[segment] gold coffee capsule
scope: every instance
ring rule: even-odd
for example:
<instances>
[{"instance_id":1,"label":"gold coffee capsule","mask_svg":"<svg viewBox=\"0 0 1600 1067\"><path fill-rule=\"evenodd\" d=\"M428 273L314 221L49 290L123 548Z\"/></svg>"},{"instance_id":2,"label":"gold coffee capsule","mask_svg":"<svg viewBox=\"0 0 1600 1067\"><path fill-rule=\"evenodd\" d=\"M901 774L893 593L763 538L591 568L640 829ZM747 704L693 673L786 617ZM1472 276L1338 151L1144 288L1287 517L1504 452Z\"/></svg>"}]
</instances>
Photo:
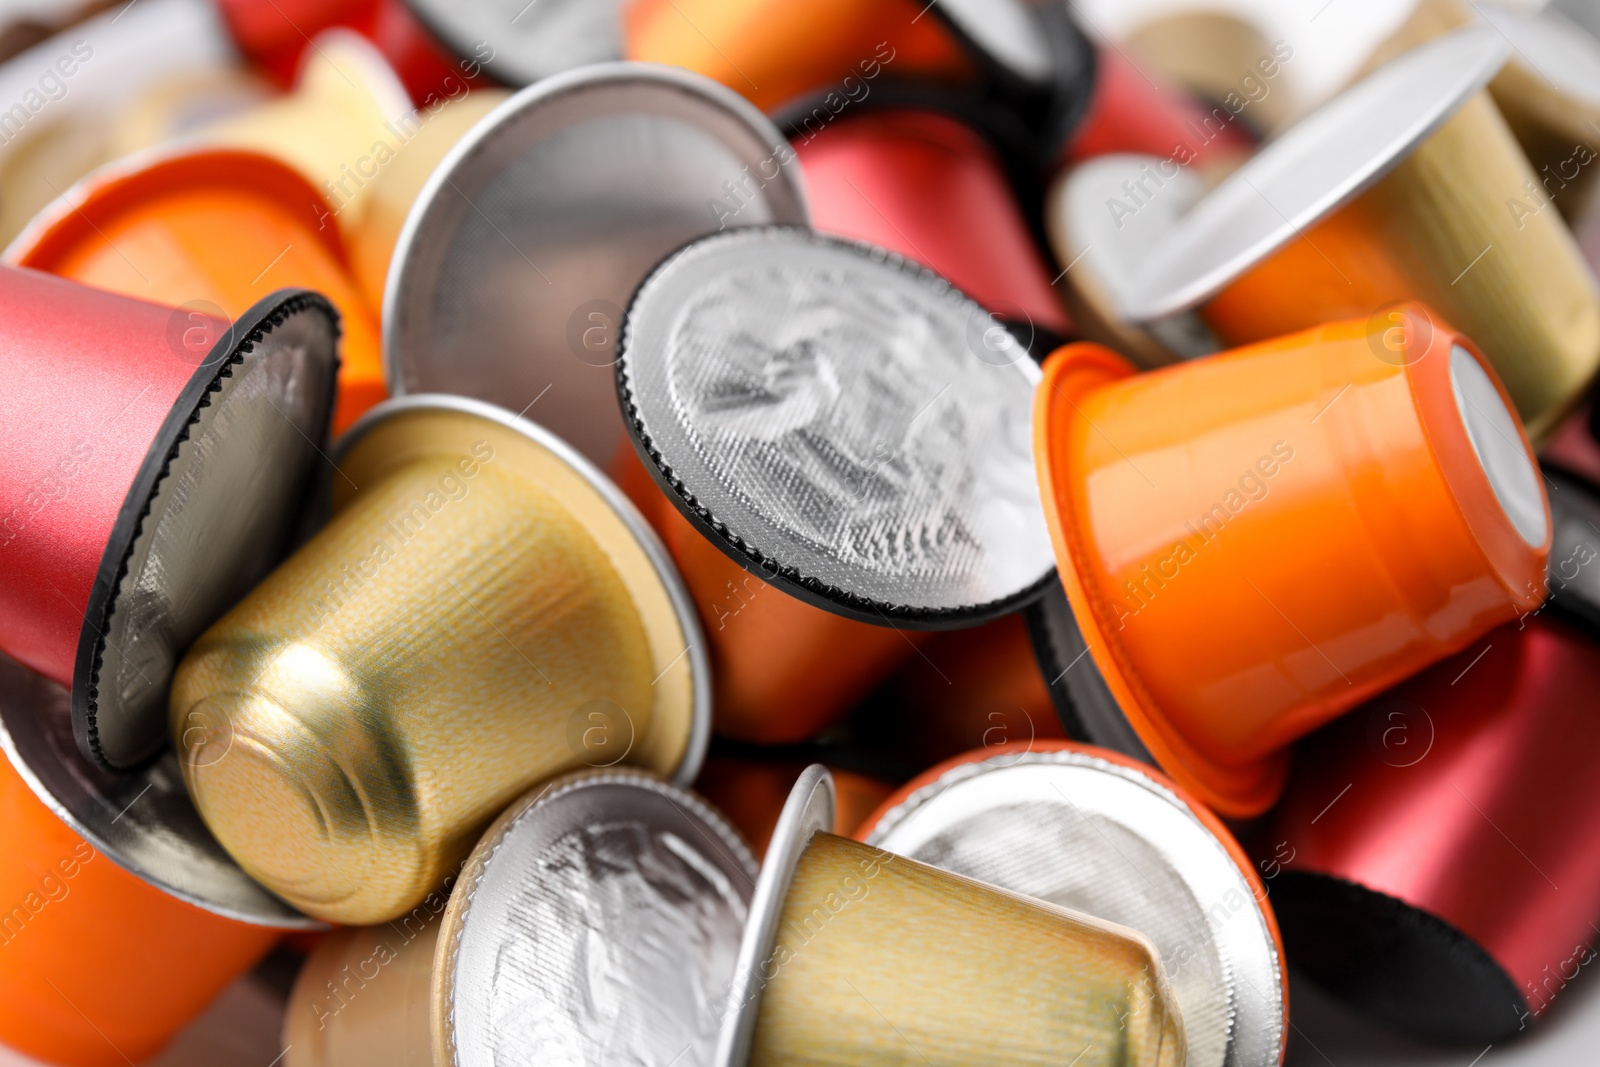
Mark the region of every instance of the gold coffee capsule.
<instances>
[{"instance_id":1,"label":"gold coffee capsule","mask_svg":"<svg viewBox=\"0 0 1600 1067\"><path fill-rule=\"evenodd\" d=\"M698 797L638 771L585 771L553 781L521 798L485 833L461 869L407 914L385 925L339 931L321 943L302 969L290 996L284 1023L285 1067L512 1067L581 1064L626 1064L704 1067L713 1053L757 873L751 853L723 818Z\"/></svg>"},{"instance_id":2,"label":"gold coffee capsule","mask_svg":"<svg viewBox=\"0 0 1600 1067\"><path fill-rule=\"evenodd\" d=\"M179 668L171 698L171 723L187 785L208 827L248 873L307 913L341 923L384 922L414 907L467 851L483 825L530 785L568 769L628 762L686 782L697 772L709 730L708 668L694 610L655 535L617 489L557 437L492 405L461 398L420 396L379 405L340 441L333 478L334 516L329 524L196 642Z\"/></svg>"},{"instance_id":3,"label":"gold coffee capsule","mask_svg":"<svg viewBox=\"0 0 1600 1067\"><path fill-rule=\"evenodd\" d=\"M1486 22L1510 45L1511 55L1488 89L1536 173L1536 183L1516 193L1505 206L1516 217L1531 215L1553 204L1567 220L1576 222L1592 208L1596 186L1593 165L1600 150L1600 41L1564 13L1535 4L1514 11L1509 4L1478 4L1468 0L1419 0L1399 28L1377 47L1364 65L1363 74L1425 42L1451 31Z\"/></svg>"},{"instance_id":4,"label":"gold coffee capsule","mask_svg":"<svg viewBox=\"0 0 1600 1067\"><path fill-rule=\"evenodd\" d=\"M1046 212L1058 259L1076 264L1067 274L1076 321L1142 363L1152 364L1283 336L1333 321L1366 317L1387 328L1395 304L1420 299L1478 344L1504 382L1537 444L1578 402L1600 365L1600 292L1560 214L1524 199L1539 182L1506 122L1483 90L1513 52L1494 27L1476 26L1439 36L1382 67L1292 127L1209 193L1176 159L1109 155L1077 167L1055 183Z\"/></svg>"},{"instance_id":5,"label":"gold coffee capsule","mask_svg":"<svg viewBox=\"0 0 1600 1067\"><path fill-rule=\"evenodd\" d=\"M1021 896L833 835L833 787L827 769L815 764L797 781L772 839L754 896L715 1063L719 1067L788 1067L805 1064L858 1065L925 1062L942 1066L1060 1063L1084 1067L1184 1065L1187 1051L1180 1013L1152 943L1132 930Z\"/></svg>"}]
</instances>

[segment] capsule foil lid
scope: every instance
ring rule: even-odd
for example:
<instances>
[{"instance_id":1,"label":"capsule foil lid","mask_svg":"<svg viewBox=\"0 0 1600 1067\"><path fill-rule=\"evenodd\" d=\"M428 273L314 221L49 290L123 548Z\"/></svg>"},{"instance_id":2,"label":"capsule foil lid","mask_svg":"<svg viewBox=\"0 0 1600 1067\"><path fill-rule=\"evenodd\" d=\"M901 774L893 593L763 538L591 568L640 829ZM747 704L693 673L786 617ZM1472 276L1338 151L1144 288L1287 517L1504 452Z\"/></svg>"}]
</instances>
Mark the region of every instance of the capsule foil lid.
<instances>
[{"instance_id":1,"label":"capsule foil lid","mask_svg":"<svg viewBox=\"0 0 1600 1067\"><path fill-rule=\"evenodd\" d=\"M1150 251L1145 270L1125 298L1123 312L1135 322L1162 319L1204 302L1254 265L1378 181L1441 126L1496 74L1512 51L1503 36L1490 26L1474 26L1437 38L1387 64L1310 115L1256 155L1192 208Z\"/></svg>"},{"instance_id":2,"label":"capsule foil lid","mask_svg":"<svg viewBox=\"0 0 1600 1067\"><path fill-rule=\"evenodd\" d=\"M386 379L393 395L438 391L474 397L527 415L605 468L625 438L614 386L615 345L622 309L640 281L663 256L697 236L733 226L808 222L802 182L791 149L777 129L748 102L704 77L641 62L593 65L544 80L513 96L467 133L435 171L410 212L395 249L384 301L383 325Z\"/></svg>"},{"instance_id":3,"label":"capsule foil lid","mask_svg":"<svg viewBox=\"0 0 1600 1067\"><path fill-rule=\"evenodd\" d=\"M1241 870L1242 853L1234 854L1176 793L1139 770L1080 749L1007 751L950 769L879 817L866 843L963 875L1138 930L1155 943L1184 1018L1191 1067L1246 1067L1279 1062L1284 1038L1286 996L1282 963L1261 886Z\"/></svg>"},{"instance_id":4,"label":"capsule foil lid","mask_svg":"<svg viewBox=\"0 0 1600 1067\"><path fill-rule=\"evenodd\" d=\"M643 774L606 771L561 778L513 806L485 835L468 861L444 920L435 974L435 1062L462 1067L563 1064L671 1063L684 1067L711 1063L755 881L756 867L749 851L719 815L694 795Z\"/></svg>"},{"instance_id":5,"label":"capsule foil lid","mask_svg":"<svg viewBox=\"0 0 1600 1067\"><path fill-rule=\"evenodd\" d=\"M637 448L680 509L737 562L814 604L879 625L968 625L1032 600L1055 570L1034 467L1028 419L1039 373L1021 344L949 283L894 254L802 230L773 227L718 234L690 245L663 263L640 288L628 310L617 370L619 387Z\"/></svg>"}]
</instances>

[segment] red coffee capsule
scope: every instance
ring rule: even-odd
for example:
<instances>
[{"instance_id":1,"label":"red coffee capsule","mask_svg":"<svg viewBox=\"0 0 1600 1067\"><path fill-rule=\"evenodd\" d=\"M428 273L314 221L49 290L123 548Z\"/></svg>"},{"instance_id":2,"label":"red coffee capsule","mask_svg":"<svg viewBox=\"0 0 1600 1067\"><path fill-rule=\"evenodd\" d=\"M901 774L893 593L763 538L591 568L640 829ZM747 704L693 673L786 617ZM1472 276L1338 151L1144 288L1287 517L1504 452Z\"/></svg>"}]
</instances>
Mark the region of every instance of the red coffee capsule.
<instances>
[{"instance_id":1,"label":"red coffee capsule","mask_svg":"<svg viewBox=\"0 0 1600 1067\"><path fill-rule=\"evenodd\" d=\"M1545 614L1503 626L1459 654L1360 709L1303 745L1291 787L1262 846L1264 869L1290 957L1319 983L1364 1012L1400 1030L1454 1041L1499 1042L1528 1028L1595 955L1595 918L1600 915L1600 796L1592 757L1600 737L1591 697L1600 685L1600 645Z\"/></svg>"},{"instance_id":2,"label":"red coffee capsule","mask_svg":"<svg viewBox=\"0 0 1600 1067\"><path fill-rule=\"evenodd\" d=\"M813 132L800 126L792 140L806 177L815 228L890 249L941 273L1000 320L1013 324L1026 344L1034 330L1059 339L1071 328L1051 284L1051 272L1034 242L999 155L975 127L931 107L893 106L844 117Z\"/></svg>"},{"instance_id":3,"label":"red coffee capsule","mask_svg":"<svg viewBox=\"0 0 1600 1067\"><path fill-rule=\"evenodd\" d=\"M1049 678L1082 685L1089 738L1134 754L1150 754L1184 787L1230 818L1263 815L1283 792L1291 742L1543 602L1551 522L1533 453L1505 391L1470 342L1413 303L1400 310L1400 328L1379 330L1363 319L1337 323L1142 374L1100 345L1071 344L1049 359L1034 403L1038 469L1069 611L1043 609Z\"/></svg>"},{"instance_id":4,"label":"red coffee capsule","mask_svg":"<svg viewBox=\"0 0 1600 1067\"><path fill-rule=\"evenodd\" d=\"M158 307L23 270L0 269L0 288L7 310L0 332L0 371L9 385L0 398L0 450L0 651L73 691L74 729L83 754L112 767L135 767L165 744L166 684L186 645L287 553L319 456L331 409L337 317L320 295L284 291L267 298L232 325L184 310Z\"/></svg>"},{"instance_id":5,"label":"red coffee capsule","mask_svg":"<svg viewBox=\"0 0 1600 1067\"><path fill-rule=\"evenodd\" d=\"M29 270L0 269L0 369L8 385L0 395L0 724L0 803L7 844L0 862L0 897L24 910L6 912L0 956L0 1041L55 1062L91 1065L150 1055L289 928L314 925L247 878L206 832L188 799L171 750L151 760L166 740L166 691L176 659L191 639L283 556L297 532L333 407L338 326L332 307L317 295L286 290L263 301L232 325L89 288ZM113 775L103 764L138 769Z\"/></svg>"}]
</instances>

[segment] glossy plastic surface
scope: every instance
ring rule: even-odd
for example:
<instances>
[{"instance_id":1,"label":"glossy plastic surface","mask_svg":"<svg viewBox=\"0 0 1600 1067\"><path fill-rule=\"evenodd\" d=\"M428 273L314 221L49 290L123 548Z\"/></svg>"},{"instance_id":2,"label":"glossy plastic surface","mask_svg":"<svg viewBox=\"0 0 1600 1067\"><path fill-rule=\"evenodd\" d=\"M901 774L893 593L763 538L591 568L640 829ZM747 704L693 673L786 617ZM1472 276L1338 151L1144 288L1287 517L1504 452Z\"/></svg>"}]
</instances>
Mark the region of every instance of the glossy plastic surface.
<instances>
[{"instance_id":1,"label":"glossy plastic surface","mask_svg":"<svg viewBox=\"0 0 1600 1067\"><path fill-rule=\"evenodd\" d=\"M840 86L846 77L871 78L887 68L897 77L926 77L950 83L975 80L977 69L940 17L921 17L930 6L910 0L817 0L803 5L773 0L638 0L623 15L627 58L684 67L712 78L768 110L818 88Z\"/></svg>"},{"instance_id":2,"label":"glossy plastic surface","mask_svg":"<svg viewBox=\"0 0 1600 1067\"><path fill-rule=\"evenodd\" d=\"M1264 812L1283 790L1288 743L1542 601L1549 521L1546 505L1543 544L1524 541L1497 500L1456 403L1450 353L1475 349L1416 305L1407 305L1396 323L1343 322L1135 377L1130 366L1099 345L1071 345L1052 357L1034 410L1039 471L1064 585L1096 665L1146 746L1172 776L1224 815L1244 817Z\"/></svg>"},{"instance_id":3,"label":"glossy plastic surface","mask_svg":"<svg viewBox=\"0 0 1600 1067\"><path fill-rule=\"evenodd\" d=\"M42 1060L71 1067L117 1067L154 1054L283 935L280 930L231 921L175 899L123 870L64 825L35 796L5 758L0 755L0 824L5 827L5 860L0 865L0 899L7 910L0 916L0 1043Z\"/></svg>"}]
</instances>

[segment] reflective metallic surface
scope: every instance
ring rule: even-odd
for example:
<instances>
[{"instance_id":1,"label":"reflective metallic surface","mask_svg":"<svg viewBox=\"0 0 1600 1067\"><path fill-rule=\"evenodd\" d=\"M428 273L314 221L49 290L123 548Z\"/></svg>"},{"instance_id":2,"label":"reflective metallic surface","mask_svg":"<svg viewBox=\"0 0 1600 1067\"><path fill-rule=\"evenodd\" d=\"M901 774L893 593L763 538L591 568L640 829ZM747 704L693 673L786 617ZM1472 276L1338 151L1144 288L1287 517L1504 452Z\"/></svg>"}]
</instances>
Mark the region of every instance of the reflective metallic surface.
<instances>
[{"instance_id":1,"label":"reflective metallic surface","mask_svg":"<svg viewBox=\"0 0 1600 1067\"><path fill-rule=\"evenodd\" d=\"M1600 798L1593 759L1600 733L1592 699L1600 686L1600 650L1592 638L1546 613L1512 622L1342 719L1300 746L1292 785L1261 844L1279 875L1270 884L1289 956L1298 968L1357 1009L1402 1032L1456 1042L1497 1043L1537 1027L1551 1005L1593 960L1595 909L1600 897Z\"/></svg>"},{"instance_id":2,"label":"reflective metallic surface","mask_svg":"<svg viewBox=\"0 0 1600 1067\"><path fill-rule=\"evenodd\" d=\"M827 771L814 765L797 781L769 847L740 954L733 1003L718 1046L717 1067L819 1063L847 1065L926 1061L956 1065L1067 1061L1077 1051L1080 1063L1178 1065L1185 1063L1185 1040L1173 995L1150 943L1129 929L1014 894L830 834L832 790ZM1004 1047L997 1047L995 1032L1005 1033Z\"/></svg>"},{"instance_id":3,"label":"reflective metallic surface","mask_svg":"<svg viewBox=\"0 0 1600 1067\"><path fill-rule=\"evenodd\" d=\"M340 443L333 521L193 645L174 683L171 718L189 788L208 824L243 866L275 891L315 915L343 922L380 922L410 909L464 855L482 825L531 784L565 769L628 762L689 780L696 771L709 730L709 681L697 622L666 557L638 514L600 474L549 433L488 404L448 397L415 397L385 404Z\"/></svg>"},{"instance_id":4,"label":"reflective metallic surface","mask_svg":"<svg viewBox=\"0 0 1600 1067\"><path fill-rule=\"evenodd\" d=\"M473 851L446 913L434 980L434 1063L461 1067L553 1064L592 1067L639 1063L702 1067L710 1063L757 872L749 851L719 815L696 797L641 774L598 772L562 780L534 793L508 811Z\"/></svg>"},{"instance_id":5,"label":"reflective metallic surface","mask_svg":"<svg viewBox=\"0 0 1600 1067\"><path fill-rule=\"evenodd\" d=\"M643 64L601 64L545 80L513 97L467 134L440 166L417 200L396 247L384 304L385 373L393 393L450 392L490 401L544 424L602 467L626 444L612 368L622 309L641 279L663 256L695 237L726 227L807 221L803 190L792 151L776 128L739 96L691 73Z\"/></svg>"},{"instance_id":6,"label":"reflective metallic surface","mask_svg":"<svg viewBox=\"0 0 1600 1067\"><path fill-rule=\"evenodd\" d=\"M540 0L531 4L526 0L405 0L414 14L466 62L479 61L490 75L504 84L520 87L573 68L622 58L620 0Z\"/></svg>"},{"instance_id":7,"label":"reflective metallic surface","mask_svg":"<svg viewBox=\"0 0 1600 1067\"><path fill-rule=\"evenodd\" d=\"M628 311L617 375L634 434L686 513L705 510L730 555L801 596L870 621L963 619L996 613L1034 594L1053 567L1026 426L1038 371L1018 342L950 284L892 254L798 230L771 227L705 238L669 259L642 285Z\"/></svg>"},{"instance_id":8,"label":"reflective metallic surface","mask_svg":"<svg viewBox=\"0 0 1600 1067\"><path fill-rule=\"evenodd\" d=\"M1476 27L1437 39L1373 74L1285 133L1201 201L1157 247L1125 307L1133 320L1158 319L1196 306L1313 223L1373 184L1446 121L1500 69L1511 49L1492 27Z\"/></svg>"},{"instance_id":9,"label":"reflective metallic surface","mask_svg":"<svg viewBox=\"0 0 1600 1067\"><path fill-rule=\"evenodd\" d=\"M1255 1067L1280 1061L1286 1020L1286 980L1264 891L1235 844L1232 851L1184 800L1149 775L1089 751L1055 746L1035 750L1019 747L951 768L922 785L881 817L865 837L867 843L953 872L1139 930L1154 942L1180 1007L1188 1041L1189 1067Z\"/></svg>"},{"instance_id":10,"label":"reflective metallic surface","mask_svg":"<svg viewBox=\"0 0 1600 1067\"><path fill-rule=\"evenodd\" d=\"M254 323L249 315L220 336L185 395L190 407L154 445L134 489L145 493L142 506L124 512L100 569L105 595L92 598L74 686L80 743L116 768L132 767L167 744L167 691L179 657L202 632L255 585L287 553L322 454L316 442L324 441L333 403L337 323L324 304L301 301L262 321L260 336L248 337Z\"/></svg>"},{"instance_id":11,"label":"reflective metallic surface","mask_svg":"<svg viewBox=\"0 0 1600 1067\"><path fill-rule=\"evenodd\" d=\"M118 865L173 896L215 914L250 923L283 928L317 928L323 925L286 904L244 873L205 826L186 790L176 756L171 751L131 773L112 773L92 763L79 752L73 738L70 697L64 688L0 655L0 748L31 789L65 825Z\"/></svg>"},{"instance_id":12,"label":"reflective metallic surface","mask_svg":"<svg viewBox=\"0 0 1600 1067\"><path fill-rule=\"evenodd\" d=\"M771 952L794 871L805 848L816 833L832 831L836 815L835 789L831 774L819 763L805 769L795 782L771 836L752 897L749 921L743 934L729 996L730 1009L723 1021L716 1050L715 1067L744 1067L749 1062L766 983L770 973Z\"/></svg>"},{"instance_id":13,"label":"reflective metallic surface","mask_svg":"<svg viewBox=\"0 0 1600 1067\"><path fill-rule=\"evenodd\" d=\"M1053 184L1046 204L1047 230L1058 262L1074 264L1063 279L1075 319L1085 328L1147 367L1217 351L1217 342L1196 314L1186 311L1148 323L1131 323L1129 311L1135 292L1161 244L1205 193L1202 178L1159 157L1117 154L1097 157L1063 171ZM1151 195L1135 209L1128 200L1124 182Z\"/></svg>"}]
</instances>

